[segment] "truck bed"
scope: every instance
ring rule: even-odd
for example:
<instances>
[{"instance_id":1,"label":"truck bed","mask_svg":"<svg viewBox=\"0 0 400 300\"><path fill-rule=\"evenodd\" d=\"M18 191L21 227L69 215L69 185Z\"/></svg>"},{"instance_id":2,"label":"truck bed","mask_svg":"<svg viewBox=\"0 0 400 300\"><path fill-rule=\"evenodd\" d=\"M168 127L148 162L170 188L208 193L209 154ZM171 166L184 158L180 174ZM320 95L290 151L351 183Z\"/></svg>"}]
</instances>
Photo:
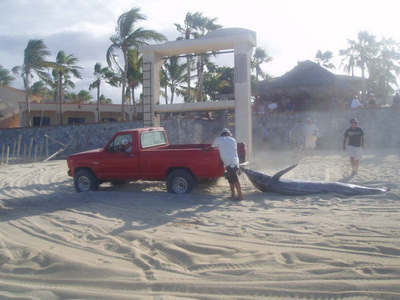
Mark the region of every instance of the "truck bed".
<instances>
[{"instance_id":1,"label":"truck bed","mask_svg":"<svg viewBox=\"0 0 400 300\"><path fill-rule=\"evenodd\" d=\"M202 150L207 149L212 145L210 144L172 144L174 145L163 146L155 148L155 149L160 150L158 149L173 150ZM239 143L237 144L238 150L238 154L240 163L242 163L246 161L245 157L246 157L245 143Z\"/></svg>"}]
</instances>

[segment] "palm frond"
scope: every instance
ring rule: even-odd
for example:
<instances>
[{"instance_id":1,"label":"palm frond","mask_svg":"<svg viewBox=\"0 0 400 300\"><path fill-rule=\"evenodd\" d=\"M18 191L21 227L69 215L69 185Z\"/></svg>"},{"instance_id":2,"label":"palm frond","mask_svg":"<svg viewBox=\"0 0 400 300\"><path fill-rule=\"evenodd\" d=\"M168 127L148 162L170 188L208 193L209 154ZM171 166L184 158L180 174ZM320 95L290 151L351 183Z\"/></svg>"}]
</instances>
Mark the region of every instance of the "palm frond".
<instances>
[{"instance_id":1,"label":"palm frond","mask_svg":"<svg viewBox=\"0 0 400 300\"><path fill-rule=\"evenodd\" d=\"M133 8L127 12L122 14L119 18L117 22L117 28L118 34L121 39L126 39L129 35L130 34L135 23L136 23L141 20L145 20L146 18L144 15L139 12L141 10L138 8Z\"/></svg>"}]
</instances>

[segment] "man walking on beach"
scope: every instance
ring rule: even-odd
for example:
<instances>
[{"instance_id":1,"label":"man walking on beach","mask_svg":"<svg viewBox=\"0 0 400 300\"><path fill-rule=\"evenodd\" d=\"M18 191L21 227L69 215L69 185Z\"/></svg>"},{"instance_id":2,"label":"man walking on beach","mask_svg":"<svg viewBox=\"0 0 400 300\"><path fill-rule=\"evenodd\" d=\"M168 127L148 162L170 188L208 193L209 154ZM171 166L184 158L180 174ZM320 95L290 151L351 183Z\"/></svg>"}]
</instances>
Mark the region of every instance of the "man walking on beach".
<instances>
[{"instance_id":1,"label":"man walking on beach","mask_svg":"<svg viewBox=\"0 0 400 300\"><path fill-rule=\"evenodd\" d=\"M304 127L304 148L305 154L309 154L314 150L319 132L319 131L316 125L312 122L310 118L307 118Z\"/></svg>"},{"instance_id":2,"label":"man walking on beach","mask_svg":"<svg viewBox=\"0 0 400 300\"><path fill-rule=\"evenodd\" d=\"M359 161L362 156L361 147L364 147L364 134L362 129L358 125L357 119L350 119L351 127L346 130L344 136L343 151L346 151L346 147L347 145L347 150L350 157L350 161L352 169L351 176L357 175L359 166Z\"/></svg>"},{"instance_id":3,"label":"man walking on beach","mask_svg":"<svg viewBox=\"0 0 400 300\"><path fill-rule=\"evenodd\" d=\"M229 129L224 128L221 133L219 137L216 138L211 147L217 147L219 151L220 157L223 163L226 170L226 177L229 183L231 191L231 198L234 199L235 197L235 188L238 196L237 201L243 200L240 183L238 178L239 166L239 160L237 152L237 141L233 138Z\"/></svg>"}]
</instances>

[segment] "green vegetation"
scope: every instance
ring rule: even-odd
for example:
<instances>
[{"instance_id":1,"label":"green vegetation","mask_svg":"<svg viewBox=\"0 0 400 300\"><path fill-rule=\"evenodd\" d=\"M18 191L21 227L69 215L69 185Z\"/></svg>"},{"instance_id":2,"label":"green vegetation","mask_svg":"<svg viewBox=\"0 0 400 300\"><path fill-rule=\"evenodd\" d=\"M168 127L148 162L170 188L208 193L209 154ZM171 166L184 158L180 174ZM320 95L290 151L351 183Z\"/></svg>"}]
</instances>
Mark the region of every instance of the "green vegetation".
<instances>
[{"instance_id":1,"label":"green vegetation","mask_svg":"<svg viewBox=\"0 0 400 300\"><path fill-rule=\"evenodd\" d=\"M62 50L57 53L56 61L51 63L50 66L57 75L57 97L59 105L59 120L60 124L63 124L62 106L64 102L64 95L65 89L67 85L74 87L74 83L71 81L71 77L75 77L81 79L82 77L80 71L81 67L75 64L80 60L72 54L68 55Z\"/></svg>"},{"instance_id":2,"label":"green vegetation","mask_svg":"<svg viewBox=\"0 0 400 300\"><path fill-rule=\"evenodd\" d=\"M348 48L339 51L339 55L343 57L342 62L345 71L354 76L354 69L359 68L361 72L361 76L365 81L363 92L364 97L367 93L372 93L376 96L385 97L393 93L394 89L397 85L397 77L400 73L400 68L399 64L400 56L400 51L399 44L393 40L384 38L378 41L375 36L365 31L360 31L356 40L348 40Z\"/></svg>"},{"instance_id":3,"label":"green vegetation","mask_svg":"<svg viewBox=\"0 0 400 300\"><path fill-rule=\"evenodd\" d=\"M177 30L181 35L178 39L183 39L200 38L204 36L209 32L223 27L215 23L218 18L210 18L203 16L202 12L197 12L193 13L187 12L183 25L181 25L176 23L174 24ZM208 56L204 54L197 55L196 71L197 69L197 79L195 95L197 103L198 102L204 101L203 94L204 71L204 67L208 60ZM193 99L191 89L191 72L193 68L193 64L192 57L188 54L186 65L187 70L186 75L187 86L186 93L184 98L186 102L191 102Z\"/></svg>"},{"instance_id":4,"label":"green vegetation","mask_svg":"<svg viewBox=\"0 0 400 300\"><path fill-rule=\"evenodd\" d=\"M42 40L29 40L28 44L24 51L24 60L22 66L17 66L13 68L13 72L22 76L26 93L25 99L27 110L26 127L30 127L30 107L29 103L30 91L30 80L35 73L39 78L44 78L48 75L45 71L48 66L49 68L49 63L46 59L46 57L51 54Z\"/></svg>"},{"instance_id":5,"label":"green vegetation","mask_svg":"<svg viewBox=\"0 0 400 300\"><path fill-rule=\"evenodd\" d=\"M2 68L4 67L0 65L0 87L7 86L15 79L14 77L10 75L10 71L5 68Z\"/></svg>"},{"instance_id":6,"label":"green vegetation","mask_svg":"<svg viewBox=\"0 0 400 300\"><path fill-rule=\"evenodd\" d=\"M108 65L112 70L121 75L122 93L121 100L123 121L126 118L125 113L126 91L128 72L128 50L134 48L136 49L140 46L145 44L149 41L163 41L167 39L161 34L152 30L147 30L141 27L137 27L138 22L147 18L141 13L139 8L134 8L123 14L118 18L116 31L110 39L112 43L108 49L106 57ZM122 65L118 62L117 57L119 57L117 53L118 50L122 52Z\"/></svg>"},{"instance_id":7,"label":"green vegetation","mask_svg":"<svg viewBox=\"0 0 400 300\"><path fill-rule=\"evenodd\" d=\"M185 90L184 83L186 79L186 74L187 68L186 64L179 64L179 57L173 56L166 60L161 69L161 78L160 83L163 88L164 86L164 95L166 104L168 104L168 94L167 90L170 89L171 93L170 104L173 104L175 94L180 95L185 95Z\"/></svg>"},{"instance_id":8,"label":"green vegetation","mask_svg":"<svg viewBox=\"0 0 400 300\"><path fill-rule=\"evenodd\" d=\"M97 104L98 120L100 120L100 108L101 100L101 96L105 97L100 94L102 81L104 81L114 87L119 85L119 78L117 78L115 74L107 67L102 67L101 63L96 63L94 67L94 71L93 75L95 76L95 80L89 85L89 90L94 89L98 90L97 91Z\"/></svg>"}]
</instances>

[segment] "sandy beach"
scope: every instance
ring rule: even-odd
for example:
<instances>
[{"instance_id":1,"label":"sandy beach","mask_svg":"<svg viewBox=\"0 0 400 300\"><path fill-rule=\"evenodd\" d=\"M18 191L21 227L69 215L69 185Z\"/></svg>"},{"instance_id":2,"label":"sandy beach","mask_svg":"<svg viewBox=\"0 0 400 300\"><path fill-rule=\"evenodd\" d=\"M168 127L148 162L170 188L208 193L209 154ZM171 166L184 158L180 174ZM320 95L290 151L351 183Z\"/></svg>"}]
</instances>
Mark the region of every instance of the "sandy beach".
<instances>
[{"instance_id":1,"label":"sandy beach","mask_svg":"<svg viewBox=\"0 0 400 300\"><path fill-rule=\"evenodd\" d=\"M0 166L0 299L287 299L400 299L400 155L396 151L381 153L368 152L361 162L359 175L350 182L375 187L390 187L390 192L380 195L348 197L331 194L292 197L258 192L242 175L245 202L229 201L229 187L223 178L214 185L198 185L192 194L179 196L167 193L163 182L136 182L116 187L104 183L97 192L76 193L71 178L67 176L66 160ZM338 181L349 172L348 160L341 153L327 152L316 152L311 156L303 158L298 166L284 177L292 179ZM257 154L255 168L272 174L297 160L292 155L281 153Z\"/></svg>"}]
</instances>

